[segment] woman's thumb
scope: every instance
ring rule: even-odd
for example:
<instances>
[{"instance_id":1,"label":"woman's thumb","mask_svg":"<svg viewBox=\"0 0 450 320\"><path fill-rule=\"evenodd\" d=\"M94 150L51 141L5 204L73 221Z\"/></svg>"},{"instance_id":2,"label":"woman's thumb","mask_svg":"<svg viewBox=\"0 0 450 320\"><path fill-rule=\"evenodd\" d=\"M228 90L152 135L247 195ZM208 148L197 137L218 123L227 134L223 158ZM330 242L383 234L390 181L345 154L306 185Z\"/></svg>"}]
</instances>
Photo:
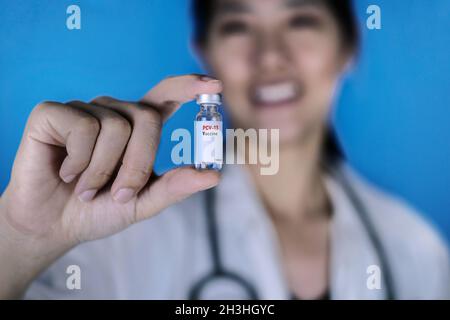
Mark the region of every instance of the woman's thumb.
<instances>
[{"instance_id":1,"label":"woman's thumb","mask_svg":"<svg viewBox=\"0 0 450 320\"><path fill-rule=\"evenodd\" d=\"M162 210L173 204L182 200L197 192L211 188L217 185L220 180L220 174L216 171L199 171L189 167L184 167L171 170L152 183L139 194L136 207L136 220L139 221L153 216Z\"/></svg>"}]
</instances>

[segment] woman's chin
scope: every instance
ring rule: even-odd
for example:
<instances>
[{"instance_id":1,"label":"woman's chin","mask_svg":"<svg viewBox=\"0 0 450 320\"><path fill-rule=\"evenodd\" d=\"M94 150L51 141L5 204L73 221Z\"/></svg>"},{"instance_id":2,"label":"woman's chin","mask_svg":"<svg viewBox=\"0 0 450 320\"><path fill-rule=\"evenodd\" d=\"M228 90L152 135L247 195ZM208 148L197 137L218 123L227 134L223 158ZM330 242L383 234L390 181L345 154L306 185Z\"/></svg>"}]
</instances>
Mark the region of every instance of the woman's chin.
<instances>
[{"instance_id":1,"label":"woman's chin","mask_svg":"<svg viewBox=\"0 0 450 320\"><path fill-rule=\"evenodd\" d=\"M300 141L302 133L302 126L297 122L293 123L292 118L291 120L282 122L282 123L272 121L260 123L258 127L262 129L268 129L268 135L270 138L274 134L270 132L275 129L278 130L279 142L279 146L288 145Z\"/></svg>"},{"instance_id":2,"label":"woman's chin","mask_svg":"<svg viewBox=\"0 0 450 320\"><path fill-rule=\"evenodd\" d=\"M296 127L289 127L282 129L280 129L280 137L279 139L280 147L283 146L289 145L296 144L301 140L301 128L300 130L298 123Z\"/></svg>"}]
</instances>

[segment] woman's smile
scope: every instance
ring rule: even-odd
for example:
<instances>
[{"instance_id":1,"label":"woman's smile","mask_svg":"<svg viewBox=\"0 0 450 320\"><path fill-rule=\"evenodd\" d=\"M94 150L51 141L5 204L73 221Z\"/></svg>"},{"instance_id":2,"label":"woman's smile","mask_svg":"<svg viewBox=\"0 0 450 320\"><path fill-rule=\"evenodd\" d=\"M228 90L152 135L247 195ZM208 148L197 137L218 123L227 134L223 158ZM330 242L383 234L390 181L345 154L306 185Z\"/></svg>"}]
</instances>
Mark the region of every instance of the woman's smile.
<instances>
[{"instance_id":1,"label":"woman's smile","mask_svg":"<svg viewBox=\"0 0 450 320\"><path fill-rule=\"evenodd\" d=\"M303 92L302 86L300 85L298 81L290 80L283 80L279 81L275 81L257 84L250 89L250 100L253 107L258 108L268 108L291 107L297 105L302 96Z\"/></svg>"}]
</instances>

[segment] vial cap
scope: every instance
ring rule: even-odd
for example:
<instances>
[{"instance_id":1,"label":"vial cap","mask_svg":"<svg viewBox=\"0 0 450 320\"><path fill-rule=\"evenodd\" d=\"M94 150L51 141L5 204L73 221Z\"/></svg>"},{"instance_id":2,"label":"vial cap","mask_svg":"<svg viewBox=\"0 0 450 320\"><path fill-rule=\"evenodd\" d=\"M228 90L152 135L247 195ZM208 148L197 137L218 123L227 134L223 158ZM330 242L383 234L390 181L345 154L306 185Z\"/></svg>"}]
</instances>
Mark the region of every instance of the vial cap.
<instances>
[{"instance_id":1,"label":"vial cap","mask_svg":"<svg viewBox=\"0 0 450 320\"><path fill-rule=\"evenodd\" d=\"M196 100L197 104L212 104L221 105L221 95L219 94L202 94L198 95Z\"/></svg>"}]
</instances>

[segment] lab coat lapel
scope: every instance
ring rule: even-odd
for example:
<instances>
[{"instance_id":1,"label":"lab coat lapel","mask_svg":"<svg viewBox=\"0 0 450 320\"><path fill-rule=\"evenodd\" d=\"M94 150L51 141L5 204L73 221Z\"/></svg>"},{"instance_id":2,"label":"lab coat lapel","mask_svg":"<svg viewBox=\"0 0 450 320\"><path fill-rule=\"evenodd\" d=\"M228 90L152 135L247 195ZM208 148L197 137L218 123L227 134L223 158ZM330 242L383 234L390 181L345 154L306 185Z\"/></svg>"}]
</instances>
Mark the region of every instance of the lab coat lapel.
<instances>
[{"instance_id":1,"label":"lab coat lapel","mask_svg":"<svg viewBox=\"0 0 450 320\"><path fill-rule=\"evenodd\" d=\"M234 261L241 262L239 266L235 265L235 269L240 269L249 279L256 288L261 299L287 299L289 294L280 263L281 259L276 233L251 181L251 177L245 169L236 165L226 167L224 171L222 181L218 188L217 206L219 222L225 237L235 237L234 240L229 238L223 241L224 245L228 244L224 251L228 253L229 258L234 252ZM241 265L245 258L239 254L247 256L248 265ZM234 263L230 259L229 264Z\"/></svg>"},{"instance_id":2,"label":"lab coat lapel","mask_svg":"<svg viewBox=\"0 0 450 320\"><path fill-rule=\"evenodd\" d=\"M368 236L367 231L361 221L351 201L338 181L332 177L328 176L326 180L326 184L334 209L334 213L331 234L331 261L330 265L331 299L383 299L385 295L383 288L379 289L368 289L367 281L371 275L368 271L369 266L380 266L378 257Z\"/></svg>"}]
</instances>

